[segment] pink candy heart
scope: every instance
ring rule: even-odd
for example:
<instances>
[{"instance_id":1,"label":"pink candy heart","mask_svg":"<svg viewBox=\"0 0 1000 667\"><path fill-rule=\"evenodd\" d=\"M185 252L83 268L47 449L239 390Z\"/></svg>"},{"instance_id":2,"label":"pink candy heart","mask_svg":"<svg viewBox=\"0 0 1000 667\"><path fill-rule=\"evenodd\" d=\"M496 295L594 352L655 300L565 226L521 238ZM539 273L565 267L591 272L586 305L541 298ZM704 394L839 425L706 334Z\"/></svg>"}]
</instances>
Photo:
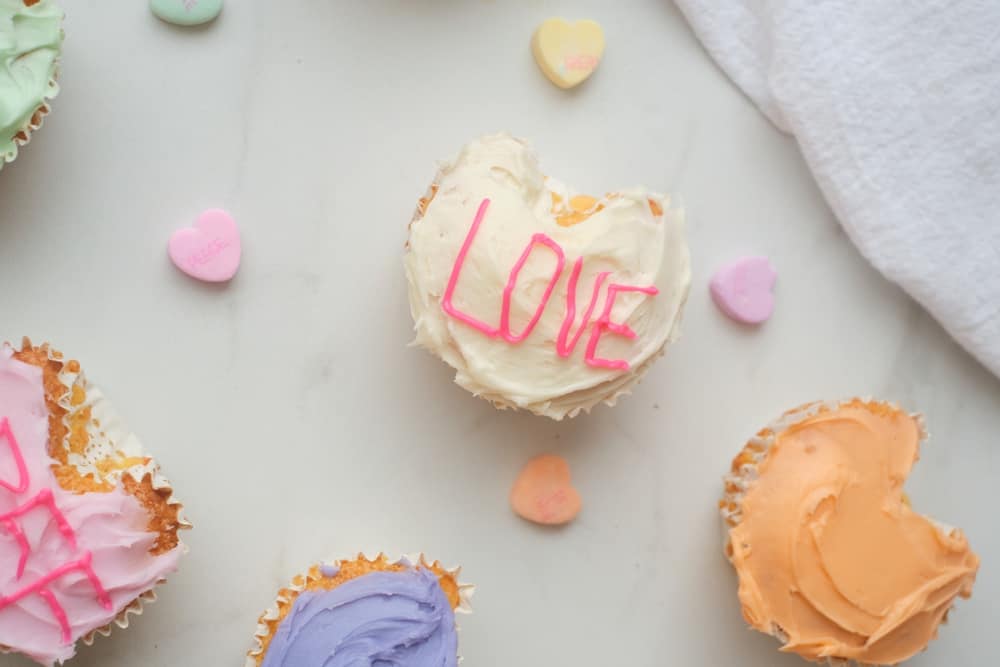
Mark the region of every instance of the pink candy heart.
<instances>
[{"instance_id":1,"label":"pink candy heart","mask_svg":"<svg viewBox=\"0 0 1000 667\"><path fill-rule=\"evenodd\" d=\"M241 244L239 228L228 212L218 209L211 209L201 213L193 227L178 230L171 236L168 247L169 256L174 264L185 273L199 280L210 282L224 282L230 280L239 268L241 257Z\"/></svg>"},{"instance_id":2,"label":"pink candy heart","mask_svg":"<svg viewBox=\"0 0 1000 667\"><path fill-rule=\"evenodd\" d=\"M766 257L744 257L731 262L717 271L711 280L710 289L713 299L719 308L728 316L737 321L749 324L759 324L770 318L774 310L774 300L772 289L776 281L777 273Z\"/></svg>"}]
</instances>

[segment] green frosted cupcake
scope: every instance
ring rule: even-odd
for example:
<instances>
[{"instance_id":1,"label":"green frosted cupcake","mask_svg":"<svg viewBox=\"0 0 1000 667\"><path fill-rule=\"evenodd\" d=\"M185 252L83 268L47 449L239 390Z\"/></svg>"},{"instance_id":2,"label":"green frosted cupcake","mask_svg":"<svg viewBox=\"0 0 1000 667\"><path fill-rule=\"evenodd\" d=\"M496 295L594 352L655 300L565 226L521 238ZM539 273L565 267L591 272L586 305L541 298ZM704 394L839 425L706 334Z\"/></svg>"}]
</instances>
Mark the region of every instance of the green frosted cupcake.
<instances>
[{"instance_id":1,"label":"green frosted cupcake","mask_svg":"<svg viewBox=\"0 0 1000 667\"><path fill-rule=\"evenodd\" d=\"M27 144L33 132L41 127L43 118L49 111L48 101L58 94L56 79L63 38L62 24L63 12L50 0L0 0L0 168L17 158L19 147Z\"/></svg>"}]
</instances>

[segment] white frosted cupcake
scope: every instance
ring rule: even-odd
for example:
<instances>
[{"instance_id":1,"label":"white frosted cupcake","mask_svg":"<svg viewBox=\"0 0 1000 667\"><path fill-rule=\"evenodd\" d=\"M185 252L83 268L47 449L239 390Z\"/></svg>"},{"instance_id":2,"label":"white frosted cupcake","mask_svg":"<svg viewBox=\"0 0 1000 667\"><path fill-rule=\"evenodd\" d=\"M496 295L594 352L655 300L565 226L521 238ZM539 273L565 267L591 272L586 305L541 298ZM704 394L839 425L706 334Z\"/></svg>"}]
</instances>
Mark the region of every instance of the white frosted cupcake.
<instances>
[{"instance_id":1,"label":"white frosted cupcake","mask_svg":"<svg viewBox=\"0 0 1000 667\"><path fill-rule=\"evenodd\" d=\"M745 619L753 627L782 641L782 651L793 652L809 660L895 666L922 651L935 636L957 598L970 596L980 562L962 533L914 512L902 489L918 454L924 434L921 419L884 402L856 400L814 403L792 411L756 435L733 461L721 506L727 529L727 553L739 577L739 597Z\"/></svg>"},{"instance_id":2,"label":"white frosted cupcake","mask_svg":"<svg viewBox=\"0 0 1000 667\"><path fill-rule=\"evenodd\" d=\"M689 256L681 214L665 196L636 189L618 191L599 198L576 194L540 171L537 159L527 143L503 134L483 137L467 145L454 160L444 163L412 220L405 262L417 342L456 369L456 383L502 408L520 408L555 419L573 416L602 402L611 404L635 384L676 337L690 282Z\"/></svg>"}]
</instances>

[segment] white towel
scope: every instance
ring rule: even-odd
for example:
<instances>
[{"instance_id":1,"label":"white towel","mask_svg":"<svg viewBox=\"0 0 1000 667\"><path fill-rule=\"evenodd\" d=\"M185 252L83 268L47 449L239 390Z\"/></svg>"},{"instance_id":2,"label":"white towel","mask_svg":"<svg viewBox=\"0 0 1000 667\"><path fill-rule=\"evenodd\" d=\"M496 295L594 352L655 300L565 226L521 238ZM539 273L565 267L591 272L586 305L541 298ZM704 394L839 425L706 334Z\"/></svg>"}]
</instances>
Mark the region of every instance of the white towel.
<instances>
[{"instance_id":1,"label":"white towel","mask_svg":"<svg viewBox=\"0 0 1000 667\"><path fill-rule=\"evenodd\" d=\"M994 373L1000 376L1000 0L675 0L716 61L779 128L794 135L829 204L858 248L879 271L902 287L934 315L953 336Z\"/></svg>"}]
</instances>

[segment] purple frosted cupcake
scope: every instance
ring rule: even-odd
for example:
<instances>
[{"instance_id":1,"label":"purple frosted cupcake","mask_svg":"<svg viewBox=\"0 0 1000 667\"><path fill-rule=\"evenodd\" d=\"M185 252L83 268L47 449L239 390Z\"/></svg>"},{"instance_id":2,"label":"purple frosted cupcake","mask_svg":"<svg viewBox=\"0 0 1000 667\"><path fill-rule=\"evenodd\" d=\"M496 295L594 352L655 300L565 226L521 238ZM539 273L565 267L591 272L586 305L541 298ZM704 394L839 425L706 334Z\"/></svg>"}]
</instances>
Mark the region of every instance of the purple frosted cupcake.
<instances>
[{"instance_id":1,"label":"purple frosted cupcake","mask_svg":"<svg viewBox=\"0 0 1000 667\"><path fill-rule=\"evenodd\" d=\"M454 667L458 662L455 612L468 612L472 587L459 584L459 569L447 570L436 561L430 564L422 557L392 561L382 554L372 560L360 554L356 559L313 565L306 574L295 577L289 586L279 592L275 605L261 616L255 637L256 645L248 654L245 667L293 667L306 664L384 664L445 667Z\"/></svg>"}]
</instances>

